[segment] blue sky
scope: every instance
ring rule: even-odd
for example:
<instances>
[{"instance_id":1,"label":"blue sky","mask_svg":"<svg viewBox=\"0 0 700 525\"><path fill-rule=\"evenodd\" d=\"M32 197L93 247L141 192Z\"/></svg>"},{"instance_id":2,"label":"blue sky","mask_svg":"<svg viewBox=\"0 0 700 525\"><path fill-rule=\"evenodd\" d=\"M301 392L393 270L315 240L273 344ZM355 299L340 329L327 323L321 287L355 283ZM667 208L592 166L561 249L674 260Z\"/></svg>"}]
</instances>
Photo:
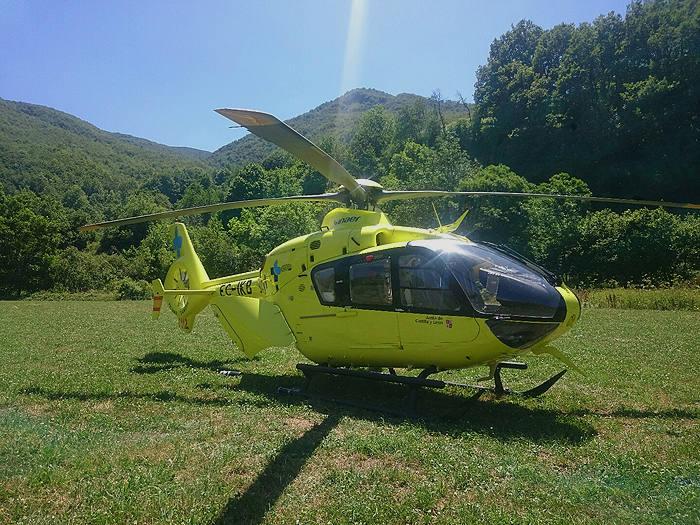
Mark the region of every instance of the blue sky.
<instances>
[{"instance_id":1,"label":"blue sky","mask_svg":"<svg viewBox=\"0 0 700 525\"><path fill-rule=\"evenodd\" d=\"M229 122L211 110L220 107L244 107L268 111L286 120L335 98L353 87L371 87L395 94L407 92L428 96L438 87L445 98L455 99L457 90L471 101L477 66L486 63L491 42L524 17L547 29L557 24L590 22L599 15L613 11L624 15L627 1L614 0L530 1L521 0L461 1L327 0L195 2L189 1L28 1L0 0L0 97L50 106L80 117L105 130L127 133L166 144L213 150L245 134L228 128Z\"/></svg>"}]
</instances>

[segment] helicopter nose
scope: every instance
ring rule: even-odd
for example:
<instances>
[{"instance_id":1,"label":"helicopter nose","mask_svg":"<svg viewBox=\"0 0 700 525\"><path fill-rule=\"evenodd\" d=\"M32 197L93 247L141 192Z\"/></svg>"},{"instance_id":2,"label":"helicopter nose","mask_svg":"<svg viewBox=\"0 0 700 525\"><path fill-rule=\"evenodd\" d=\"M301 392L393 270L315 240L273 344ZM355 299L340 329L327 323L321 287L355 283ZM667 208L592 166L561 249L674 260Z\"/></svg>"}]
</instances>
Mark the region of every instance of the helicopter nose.
<instances>
[{"instance_id":1,"label":"helicopter nose","mask_svg":"<svg viewBox=\"0 0 700 525\"><path fill-rule=\"evenodd\" d=\"M570 329L580 317L581 313L581 304L580 300L573 291L569 289L566 285L563 284L557 287L557 291L561 294L566 306L566 315L560 326L566 330Z\"/></svg>"}]
</instances>

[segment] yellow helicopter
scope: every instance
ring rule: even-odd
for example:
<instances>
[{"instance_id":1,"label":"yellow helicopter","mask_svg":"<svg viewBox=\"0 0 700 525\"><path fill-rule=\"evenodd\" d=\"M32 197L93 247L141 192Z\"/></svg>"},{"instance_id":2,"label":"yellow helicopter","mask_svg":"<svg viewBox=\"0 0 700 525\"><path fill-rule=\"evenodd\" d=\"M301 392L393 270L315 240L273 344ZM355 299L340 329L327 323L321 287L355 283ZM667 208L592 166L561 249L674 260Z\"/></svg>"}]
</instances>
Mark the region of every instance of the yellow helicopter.
<instances>
[{"instance_id":1,"label":"yellow helicopter","mask_svg":"<svg viewBox=\"0 0 700 525\"><path fill-rule=\"evenodd\" d=\"M527 352L550 354L575 370L573 363L550 343L568 331L581 316L580 300L557 276L506 247L474 242L455 233L467 212L454 223L432 230L392 225L378 206L390 200L467 195L507 196L566 199L700 209L700 205L610 198L502 192L388 191L372 180L356 179L333 158L276 117L263 112L241 109L219 109L215 111L302 159L341 188L338 192L222 203L144 215L83 226L80 231L231 209L305 201L336 202L342 204L325 215L320 230L288 241L269 252L259 270L225 277L210 278L195 252L184 223L176 222L169 227L176 258L164 280L153 281L153 320L158 318L164 301L177 318L180 329L191 333L198 313L209 305L226 332L249 359L265 348L293 346L316 365L296 365L308 377L304 389L286 389L287 393L308 395L308 383L315 374L353 376L418 386L441 388L451 383L427 377L435 372L487 365L495 386L459 385L501 394L513 392L503 387L500 368L526 368L524 363L509 361ZM565 373L566 369L536 387L521 393L532 397L546 391ZM418 376L396 375L395 368L423 369Z\"/></svg>"}]
</instances>

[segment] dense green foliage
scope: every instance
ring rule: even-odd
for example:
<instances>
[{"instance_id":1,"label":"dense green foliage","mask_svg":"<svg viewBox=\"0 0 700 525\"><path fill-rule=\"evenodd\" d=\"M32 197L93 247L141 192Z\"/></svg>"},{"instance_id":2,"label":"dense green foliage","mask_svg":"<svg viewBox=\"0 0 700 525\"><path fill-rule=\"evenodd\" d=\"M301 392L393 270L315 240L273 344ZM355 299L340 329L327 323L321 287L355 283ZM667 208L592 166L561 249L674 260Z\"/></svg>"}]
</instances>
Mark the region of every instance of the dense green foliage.
<instances>
[{"instance_id":1,"label":"dense green foliage","mask_svg":"<svg viewBox=\"0 0 700 525\"><path fill-rule=\"evenodd\" d=\"M698 113L700 96L700 4L694 0L635 1L628 6L626 17L612 13L598 17L592 24L561 24L547 31L524 19L492 44L488 63L478 69L474 99L477 106L474 121L457 126L463 144L483 163L505 163L529 180L539 182L560 171L565 171L587 182L596 194L629 195L631 187L635 195L681 201L698 197L700 193L697 176L700 159L700 122Z\"/></svg>"},{"instance_id":2,"label":"dense green foliage","mask_svg":"<svg viewBox=\"0 0 700 525\"><path fill-rule=\"evenodd\" d=\"M381 106L396 116L407 111L419 112L420 117L416 125L423 126L426 113L430 114L435 128L439 119L436 109L437 99L429 99L413 94L403 93L395 96L373 89L358 88L354 89L331 101L327 102L308 112L287 121L289 125L316 143L329 137L341 144L348 144L352 138L359 121L364 113L377 106ZM242 165L253 162L259 163L276 150L275 146L253 135L248 135L221 148L213 153L211 160L217 166ZM440 100L440 112L448 123L465 116L469 112L462 104L447 100Z\"/></svg>"},{"instance_id":3,"label":"dense green foliage","mask_svg":"<svg viewBox=\"0 0 700 525\"><path fill-rule=\"evenodd\" d=\"M626 18L610 14L580 26L561 25L546 31L524 20L493 43L487 64L479 69L475 94L476 108L443 100L438 92L430 99L404 94L394 97L375 90L357 89L289 121L358 176L378 180L388 189L486 190L661 198L699 202L697 92L700 50L697 3L675 0L630 4ZM157 223L77 234L76 227L89 222L218 202L325 192L332 186L308 165L250 136L210 154L184 148L170 148L132 137L104 132L76 118L45 107L0 100L0 231L4 244L0 256L0 296L21 297L44 289L70 293L105 288L125 298L144 296L145 282L164 276L172 259L166 225ZM585 203L530 199L477 198L398 201L387 203L384 209L394 224L430 227L452 222L467 206L471 211L459 232L473 239L507 244L561 275L573 286L655 286L696 279L700 266L700 218L697 213L670 212L660 209L611 210ZM311 203L201 215L186 219L197 250L211 277L255 269L269 250L285 240L317 229L328 206ZM259 163L241 163L254 157Z\"/></svg>"}]
</instances>

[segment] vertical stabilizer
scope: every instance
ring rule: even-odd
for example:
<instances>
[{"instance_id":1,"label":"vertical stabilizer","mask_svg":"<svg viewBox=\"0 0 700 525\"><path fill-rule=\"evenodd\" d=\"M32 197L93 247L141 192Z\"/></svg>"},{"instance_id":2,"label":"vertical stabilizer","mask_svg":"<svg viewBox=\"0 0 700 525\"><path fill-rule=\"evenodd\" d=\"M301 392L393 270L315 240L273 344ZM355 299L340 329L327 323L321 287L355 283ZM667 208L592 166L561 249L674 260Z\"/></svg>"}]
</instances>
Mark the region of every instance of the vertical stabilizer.
<instances>
[{"instance_id":1,"label":"vertical stabilizer","mask_svg":"<svg viewBox=\"0 0 700 525\"><path fill-rule=\"evenodd\" d=\"M204 282L208 281L208 276L196 253L184 224L177 222L170 226L171 246L176 256L176 260L171 266L165 278L165 290L196 290L201 288ZM180 328L189 333L193 328L195 316L209 303L210 296L205 294L192 294L172 295L168 294L166 298L168 306L178 318Z\"/></svg>"}]
</instances>

